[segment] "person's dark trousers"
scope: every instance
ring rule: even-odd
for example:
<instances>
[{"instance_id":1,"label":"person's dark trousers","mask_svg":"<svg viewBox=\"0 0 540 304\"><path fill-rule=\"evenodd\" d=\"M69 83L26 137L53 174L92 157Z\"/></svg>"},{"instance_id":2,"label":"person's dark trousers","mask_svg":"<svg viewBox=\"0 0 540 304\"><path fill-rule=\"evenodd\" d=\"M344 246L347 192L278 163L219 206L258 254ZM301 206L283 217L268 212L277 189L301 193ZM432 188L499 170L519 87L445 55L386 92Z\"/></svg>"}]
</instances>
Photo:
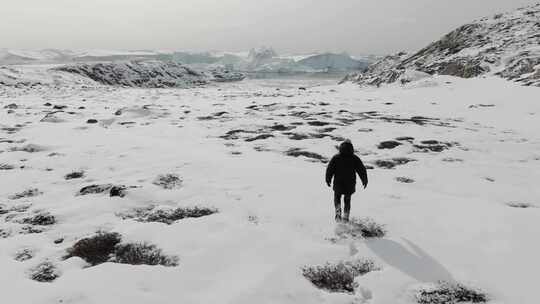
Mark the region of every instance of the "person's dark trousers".
<instances>
[{"instance_id":1,"label":"person's dark trousers","mask_svg":"<svg viewBox=\"0 0 540 304\"><path fill-rule=\"evenodd\" d=\"M334 192L334 202L336 214L335 217L336 221L339 221L343 219L344 221L348 221L349 219L350 210L351 206L351 195L349 194L343 194L336 192ZM342 218L341 205L341 198L342 194L344 197L344 213Z\"/></svg>"}]
</instances>

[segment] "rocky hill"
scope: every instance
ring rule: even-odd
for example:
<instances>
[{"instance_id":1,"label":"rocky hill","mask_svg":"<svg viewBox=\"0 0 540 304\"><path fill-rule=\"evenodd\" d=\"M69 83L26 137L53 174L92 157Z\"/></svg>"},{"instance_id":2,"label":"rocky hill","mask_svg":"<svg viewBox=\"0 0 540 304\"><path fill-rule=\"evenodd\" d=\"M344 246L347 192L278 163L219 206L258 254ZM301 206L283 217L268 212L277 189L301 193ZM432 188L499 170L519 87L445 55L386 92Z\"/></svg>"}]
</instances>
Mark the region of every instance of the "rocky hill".
<instances>
[{"instance_id":1,"label":"rocky hill","mask_svg":"<svg viewBox=\"0 0 540 304\"><path fill-rule=\"evenodd\" d=\"M410 56L404 53L389 56L374 64L363 73L354 73L347 76L342 82L350 81L361 84L378 85L395 82L399 80L407 81L401 78L408 70L414 70L430 74L449 75L468 78L484 75L494 75L529 86L540 86L540 3L507 13L481 19L457 28L440 39Z\"/></svg>"},{"instance_id":2,"label":"rocky hill","mask_svg":"<svg viewBox=\"0 0 540 304\"><path fill-rule=\"evenodd\" d=\"M77 63L66 65L53 66L47 65L26 65L0 66L0 85L22 87L41 85L63 85L72 86L83 85L87 86L104 85L127 87L156 88L165 88L170 87L189 88L216 82L238 81L244 79L244 74L236 72L223 68L215 68L199 71L175 62L154 60L143 60L139 61L98 62L90 63Z\"/></svg>"},{"instance_id":3,"label":"rocky hill","mask_svg":"<svg viewBox=\"0 0 540 304\"><path fill-rule=\"evenodd\" d=\"M133 61L131 62L113 62L69 65L56 68L54 70L77 74L89 78L101 84L110 85L132 87L162 87L191 86L206 84L206 80L204 75L177 63L154 61Z\"/></svg>"}]
</instances>

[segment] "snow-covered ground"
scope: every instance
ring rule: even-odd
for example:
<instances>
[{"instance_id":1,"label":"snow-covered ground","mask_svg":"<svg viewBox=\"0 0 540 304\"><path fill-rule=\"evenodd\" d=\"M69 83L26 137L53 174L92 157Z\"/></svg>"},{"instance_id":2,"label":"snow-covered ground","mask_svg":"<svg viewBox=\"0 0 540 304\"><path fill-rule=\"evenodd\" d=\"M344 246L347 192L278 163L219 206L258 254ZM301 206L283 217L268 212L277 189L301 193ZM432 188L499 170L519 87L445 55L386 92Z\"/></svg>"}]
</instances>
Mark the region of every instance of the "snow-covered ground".
<instances>
[{"instance_id":1,"label":"snow-covered ground","mask_svg":"<svg viewBox=\"0 0 540 304\"><path fill-rule=\"evenodd\" d=\"M465 79L441 76L378 89L353 85L298 87L261 85L262 79L188 89L66 88L0 88L0 212L0 242L0 295L6 303L285 303L414 303L413 291L424 284L440 280L453 281L480 288L490 295L493 303L537 304L540 198L540 151L539 88L523 87L497 78ZM324 183L325 159L336 153L335 146L344 138L350 138L369 169L370 185L353 196L352 216L369 217L386 226L387 236L381 239L330 242L336 236L331 191ZM168 255L179 256L179 267L143 266L107 263L89 268L81 258L63 259L69 246L99 230L119 232L125 241L154 243ZM318 289L302 276L302 267L355 259L372 258L381 269L357 278L359 286L355 294L331 293ZM149 206L200 206L220 209L218 214L180 221L172 224L138 222L118 216L135 208ZM42 233L28 233L17 220L39 210L49 212L58 221L53 225L41 227ZM128 186L125 197L111 197L107 194L75 195L83 186L109 183ZM30 280L31 269L44 261L52 262L61 276L49 284ZM162 189L152 183L159 174L177 174L184 180L178 189ZM392 149L378 149L379 143L392 140L402 144ZM411 162L386 169L393 158L408 158ZM11 195L35 188L35 196L16 199ZM64 180L64 175L79 170L85 171L83 178ZM25 248L32 257L22 262L13 258ZM288 156L291 152L312 152L309 158ZM514 208L507 204L529 204L529 208Z\"/></svg>"}]
</instances>

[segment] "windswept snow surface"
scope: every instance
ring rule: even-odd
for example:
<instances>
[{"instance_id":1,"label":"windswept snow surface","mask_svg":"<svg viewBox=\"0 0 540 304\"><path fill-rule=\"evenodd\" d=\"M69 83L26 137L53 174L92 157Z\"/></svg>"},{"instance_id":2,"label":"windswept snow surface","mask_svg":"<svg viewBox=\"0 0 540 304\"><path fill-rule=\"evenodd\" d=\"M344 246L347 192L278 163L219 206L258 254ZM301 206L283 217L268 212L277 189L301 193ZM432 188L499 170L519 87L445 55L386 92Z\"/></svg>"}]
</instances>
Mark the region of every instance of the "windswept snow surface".
<instances>
[{"instance_id":1,"label":"windswept snow surface","mask_svg":"<svg viewBox=\"0 0 540 304\"><path fill-rule=\"evenodd\" d=\"M77 88L39 86L35 88L0 87L0 294L3 302L23 304L84 303L269 303L414 303L414 289L439 280L456 281L487 291L493 303L537 304L540 198L540 149L538 88L524 87L496 78L466 80L447 76L413 80L405 85L373 89L350 85L276 89L250 81L187 89L142 89L109 87ZM341 138L350 138L369 169L370 185L353 196L352 216L368 216L387 227L387 238L330 242L336 236L331 191L324 183L325 158L332 157ZM180 259L178 267L148 266L108 263L89 268L81 258L61 259L76 241L102 230L121 233L125 242L147 242ZM302 276L301 267L348 260L371 257L381 269L355 279L359 286L354 294L334 293L319 290ZM154 206L161 208L199 206L219 209L219 214L180 220L172 224L141 222L119 216L136 208ZM54 264L60 276L53 282L41 283L29 279L31 269L45 261ZM108 193L76 195L82 187L94 184L125 185L125 197L110 197ZM45 211L56 218L55 225L23 227L19 219ZM171 190L154 185L157 177L169 174L179 177ZM381 161L404 157L416 160L390 169ZM400 145L392 149L378 149L380 142L399 139ZM285 154L290 150L312 152L296 158ZM82 177L65 180L65 175L82 170ZM32 258L17 254L26 248Z\"/></svg>"}]
</instances>

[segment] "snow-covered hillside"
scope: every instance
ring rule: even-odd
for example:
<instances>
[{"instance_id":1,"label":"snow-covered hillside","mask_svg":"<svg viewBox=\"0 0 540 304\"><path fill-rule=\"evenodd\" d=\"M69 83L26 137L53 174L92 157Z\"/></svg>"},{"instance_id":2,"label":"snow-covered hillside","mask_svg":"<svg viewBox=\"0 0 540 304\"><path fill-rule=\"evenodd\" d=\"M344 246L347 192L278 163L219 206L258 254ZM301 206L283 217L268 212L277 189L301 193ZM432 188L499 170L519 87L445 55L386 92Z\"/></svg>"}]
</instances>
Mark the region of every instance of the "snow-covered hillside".
<instances>
[{"instance_id":1,"label":"snow-covered hillside","mask_svg":"<svg viewBox=\"0 0 540 304\"><path fill-rule=\"evenodd\" d=\"M206 84L210 81L214 80L223 81L232 81L243 80L243 74L230 72L226 70L220 70L214 69L210 73L198 72L186 66L174 62L158 61L130 61L128 62L113 62L85 64L77 64L55 68L55 70L69 73L82 75L102 84L132 87L152 87L156 88L171 87L192 87Z\"/></svg>"},{"instance_id":2,"label":"snow-covered hillside","mask_svg":"<svg viewBox=\"0 0 540 304\"><path fill-rule=\"evenodd\" d=\"M283 303L368 304L451 303L425 299L467 297L437 285L440 280L480 290L494 304L508 303L537 304L539 214L540 146L538 88L521 86L498 78L472 79L437 76L405 83L378 89L351 84L300 89L258 85L250 80L184 90L125 88L115 86L18 88L0 85L0 287L2 300L17 304L90 303L194 303ZM368 168L369 186L353 196L352 217L373 219L366 231L385 225L386 237L366 235L363 226L334 224L332 192L324 183L325 164L343 138L350 138ZM324 283L325 268L347 283L343 290Z\"/></svg>"},{"instance_id":3,"label":"snow-covered hillside","mask_svg":"<svg viewBox=\"0 0 540 304\"><path fill-rule=\"evenodd\" d=\"M198 71L181 64L169 61L153 60L142 60L140 61L122 61L90 63L79 63L68 65L22 65L0 66L0 86L30 87L35 86L91 86L106 85L130 87L139 87L158 88L171 87L186 88L204 85L214 82L220 82L239 81L244 79L244 75L224 68L214 68Z\"/></svg>"},{"instance_id":4,"label":"snow-covered hillside","mask_svg":"<svg viewBox=\"0 0 540 304\"><path fill-rule=\"evenodd\" d=\"M364 73L357 73L349 75L344 81L351 81L356 83L377 85L394 82L407 70L416 70L430 74L450 75L467 78L475 77L483 75L494 75L529 86L540 86L540 3L532 6L522 8L515 11L486 18L461 26L425 48L409 56L403 56L397 61L395 55L382 60L386 63L393 61L390 66L382 64L387 68L380 70L381 64L376 64Z\"/></svg>"}]
</instances>

